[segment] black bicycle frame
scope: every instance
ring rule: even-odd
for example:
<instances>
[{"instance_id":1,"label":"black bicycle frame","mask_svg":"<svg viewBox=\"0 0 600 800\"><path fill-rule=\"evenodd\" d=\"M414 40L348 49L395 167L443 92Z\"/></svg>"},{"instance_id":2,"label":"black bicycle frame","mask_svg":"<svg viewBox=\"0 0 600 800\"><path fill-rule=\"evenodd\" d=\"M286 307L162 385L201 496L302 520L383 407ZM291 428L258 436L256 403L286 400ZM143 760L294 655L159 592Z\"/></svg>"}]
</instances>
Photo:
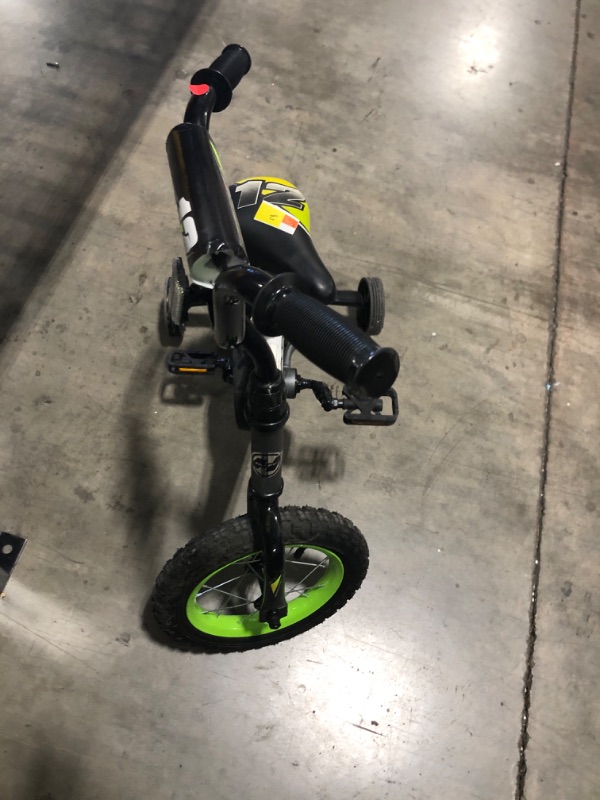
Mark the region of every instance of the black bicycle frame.
<instances>
[{"instance_id":1,"label":"black bicycle frame","mask_svg":"<svg viewBox=\"0 0 600 800\"><path fill-rule=\"evenodd\" d=\"M248 486L247 509L256 545L263 553L262 595L256 603L260 619L274 629L281 627L280 619L287 614L284 573L284 548L280 522L278 499L283 489L282 466L283 430L289 415L282 374L266 341L246 317L246 304L253 304L260 290L272 280L272 276L249 265L232 202L221 172L218 156L208 132L210 117L217 100L215 89L208 87L205 93L190 98L183 123L172 129L167 140L167 151L174 189L186 243L187 259L192 275L197 262L215 273L213 293L214 331L217 344L222 347L241 347L252 359L255 369L249 381L246 412L251 431L251 475ZM273 284L281 285L281 278Z\"/></svg>"}]
</instances>

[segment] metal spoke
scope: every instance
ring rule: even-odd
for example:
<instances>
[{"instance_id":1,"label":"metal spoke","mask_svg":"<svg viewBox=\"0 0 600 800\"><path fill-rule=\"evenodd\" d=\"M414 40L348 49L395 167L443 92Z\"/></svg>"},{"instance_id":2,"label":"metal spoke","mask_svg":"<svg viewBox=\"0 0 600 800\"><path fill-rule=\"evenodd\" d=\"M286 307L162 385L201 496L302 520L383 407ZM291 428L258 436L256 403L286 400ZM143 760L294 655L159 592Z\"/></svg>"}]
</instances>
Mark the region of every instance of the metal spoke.
<instances>
[{"instance_id":1,"label":"metal spoke","mask_svg":"<svg viewBox=\"0 0 600 800\"><path fill-rule=\"evenodd\" d=\"M309 588L311 589L306 590L302 590L298 595L298 597L308 597L308 592L317 589L319 589L323 588L325 584L316 584L313 586ZM289 592L285 595L289 594Z\"/></svg>"},{"instance_id":2,"label":"metal spoke","mask_svg":"<svg viewBox=\"0 0 600 800\"><path fill-rule=\"evenodd\" d=\"M213 589L215 590L210 589L201 594L204 595L211 591L214 591L221 595L238 600L240 600L243 602L248 602L247 598L239 595L234 594L231 592L226 592L220 589ZM197 595L196 600L198 600L201 595Z\"/></svg>"},{"instance_id":3,"label":"metal spoke","mask_svg":"<svg viewBox=\"0 0 600 800\"><path fill-rule=\"evenodd\" d=\"M238 575L222 582L215 586L207 586L200 592L196 596L196 602L200 603L201 599L205 596L211 593L216 593L222 595L226 598L242 601L240 604L229 606L229 608L236 608L242 605L248 605L251 601L246 597L236 594L231 591L227 591L222 588L236 582L239 583L243 576ZM222 601L222 603L218 610L220 612L222 608L227 607ZM210 614L215 612L206 612Z\"/></svg>"},{"instance_id":4,"label":"metal spoke","mask_svg":"<svg viewBox=\"0 0 600 800\"><path fill-rule=\"evenodd\" d=\"M287 559L289 560L286 560L286 564L295 564L300 565L306 567L310 566L309 565L306 561L295 561L291 559ZM315 568L321 567L327 559L327 557L318 563L320 564L315 565Z\"/></svg>"},{"instance_id":5,"label":"metal spoke","mask_svg":"<svg viewBox=\"0 0 600 800\"><path fill-rule=\"evenodd\" d=\"M222 606L217 609L213 610L209 610L201 607L201 613L205 615L211 614L215 614L216 616L220 616L224 610L229 611L233 611L236 609L245 607L249 605L249 602L245 601L242 603L224 608ZM253 616L250 614L246 616Z\"/></svg>"},{"instance_id":6,"label":"metal spoke","mask_svg":"<svg viewBox=\"0 0 600 800\"><path fill-rule=\"evenodd\" d=\"M198 593L197 597L202 595L206 591L212 591L220 589L220 588L229 584L233 582L238 581L240 576L235 576L215 586L208 586L208 588Z\"/></svg>"},{"instance_id":7,"label":"metal spoke","mask_svg":"<svg viewBox=\"0 0 600 800\"><path fill-rule=\"evenodd\" d=\"M300 584L302 580L307 580L317 569L322 568L324 563L327 559L326 556L322 561L315 565L311 571L306 575L302 577L304 578L296 583L294 587L286 592L286 596L292 593ZM309 587L312 589L313 587ZM303 565L306 566L306 564Z\"/></svg>"},{"instance_id":8,"label":"metal spoke","mask_svg":"<svg viewBox=\"0 0 600 800\"><path fill-rule=\"evenodd\" d=\"M260 565L260 560L253 556L249 560L236 562L235 566L246 571L222 581L215 586L205 585L196 596L196 601L202 610L202 614L212 614L218 617L228 613L238 613L242 608L251 606L253 602L248 596L243 596L225 588L229 586L243 592L242 583L245 577L254 585L254 581L258 581L260 587L264 579L256 565ZM294 558L298 552L304 553L308 548L288 547L287 552L293 557L286 559L286 565L300 566L308 570L291 588L285 591L286 598L296 592L298 597L307 597L309 592L323 587L324 583L317 583L312 586L305 585L316 572L326 570L329 559L326 555L319 563L312 563ZM202 599L211 593L215 593L215 602L219 596L221 602L217 607L211 610L205 608L202 604ZM244 616L250 617L255 616L260 612L256 611Z\"/></svg>"},{"instance_id":9,"label":"metal spoke","mask_svg":"<svg viewBox=\"0 0 600 800\"><path fill-rule=\"evenodd\" d=\"M246 566L254 573L259 580L262 580L262 575L256 570L254 566L254 562L248 562Z\"/></svg>"}]
</instances>

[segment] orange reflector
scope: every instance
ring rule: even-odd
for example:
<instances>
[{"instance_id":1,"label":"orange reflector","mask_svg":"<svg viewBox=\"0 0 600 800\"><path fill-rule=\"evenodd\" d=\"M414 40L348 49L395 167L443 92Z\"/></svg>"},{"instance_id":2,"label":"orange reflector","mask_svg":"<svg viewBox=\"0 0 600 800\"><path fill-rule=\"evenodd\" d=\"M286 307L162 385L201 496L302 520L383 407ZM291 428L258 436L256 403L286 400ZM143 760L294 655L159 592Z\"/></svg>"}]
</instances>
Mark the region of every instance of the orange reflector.
<instances>
[{"instance_id":1,"label":"orange reflector","mask_svg":"<svg viewBox=\"0 0 600 800\"><path fill-rule=\"evenodd\" d=\"M192 368L180 367L176 369L178 372L193 373L201 373L203 374L208 372L209 370L205 368Z\"/></svg>"}]
</instances>

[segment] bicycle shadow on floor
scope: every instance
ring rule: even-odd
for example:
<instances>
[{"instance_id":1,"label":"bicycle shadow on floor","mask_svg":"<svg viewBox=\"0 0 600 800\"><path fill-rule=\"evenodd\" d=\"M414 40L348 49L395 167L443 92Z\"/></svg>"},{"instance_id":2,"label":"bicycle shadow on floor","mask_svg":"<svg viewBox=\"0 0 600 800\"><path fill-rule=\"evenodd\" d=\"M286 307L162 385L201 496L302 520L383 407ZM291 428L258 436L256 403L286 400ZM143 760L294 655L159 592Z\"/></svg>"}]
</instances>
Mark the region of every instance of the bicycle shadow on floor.
<instances>
[{"instance_id":1,"label":"bicycle shadow on floor","mask_svg":"<svg viewBox=\"0 0 600 800\"><path fill-rule=\"evenodd\" d=\"M188 524L190 537L215 526L225 520L239 484L250 446L249 432L238 429L235 421L232 390L218 375L209 377L197 377L173 376L163 379L161 387L161 403L185 406L203 406L203 424L205 441L208 445L199 484L197 502L189 513ZM197 343L191 342L188 349L208 352L210 348L205 341Z\"/></svg>"},{"instance_id":2,"label":"bicycle shadow on floor","mask_svg":"<svg viewBox=\"0 0 600 800\"><path fill-rule=\"evenodd\" d=\"M223 521L236 489L248 449L248 435L235 426L231 388L218 375L189 377L169 375L164 365L169 351L155 344L143 353L132 373L124 396L122 422L126 451L125 468L120 478L121 503L131 511L128 523L130 543L139 550L139 559L150 586L163 565L162 542L165 531L165 519L173 518L174 524L187 530L188 538ZM166 470L160 462L165 452L164 438L169 436L169 430L161 429L156 438L151 434L158 401L158 408L176 405L189 408L190 412L184 416L185 437L192 439L196 436L204 451L181 448L182 430L175 431L173 437L173 452L168 455L169 463ZM189 482L189 470L198 470L197 503L189 510L189 497L182 501L176 482L178 471ZM185 349L209 352L214 351L214 342L207 331L198 335L192 331L185 341ZM177 448L182 449L181 464L177 463Z\"/></svg>"},{"instance_id":3,"label":"bicycle shadow on floor","mask_svg":"<svg viewBox=\"0 0 600 800\"><path fill-rule=\"evenodd\" d=\"M305 443L293 448L291 452L286 456L285 466L293 470L298 480L304 483L316 484L319 488L326 483L334 483L341 480L345 473L345 459L342 450L335 445L321 443L317 444Z\"/></svg>"},{"instance_id":4,"label":"bicycle shadow on floor","mask_svg":"<svg viewBox=\"0 0 600 800\"><path fill-rule=\"evenodd\" d=\"M52 798L81 796L80 791L84 782L81 770L81 757L79 753L70 752L54 746L49 742L42 740L25 749L23 754L30 752L30 756L27 760L27 768L22 772L20 785L16 789L16 794L10 794L12 800L52 800ZM64 720L54 710L53 715L54 730L58 730L58 723L64 724ZM41 720L42 731L45 723ZM32 724L27 723L30 729Z\"/></svg>"}]
</instances>

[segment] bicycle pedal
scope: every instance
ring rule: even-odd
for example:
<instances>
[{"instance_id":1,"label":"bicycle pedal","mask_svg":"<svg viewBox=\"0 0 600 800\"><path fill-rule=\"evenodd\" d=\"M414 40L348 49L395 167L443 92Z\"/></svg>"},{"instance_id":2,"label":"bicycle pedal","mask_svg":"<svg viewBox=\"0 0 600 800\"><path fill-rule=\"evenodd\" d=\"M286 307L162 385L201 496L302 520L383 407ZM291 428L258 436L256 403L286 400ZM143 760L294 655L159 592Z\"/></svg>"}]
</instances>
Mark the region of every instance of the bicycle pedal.
<instances>
[{"instance_id":1,"label":"bicycle pedal","mask_svg":"<svg viewBox=\"0 0 600 800\"><path fill-rule=\"evenodd\" d=\"M354 425L388 426L392 425L397 421L398 415L398 401L397 394L394 389L390 389L383 394L380 398L371 398L363 399L352 396L345 386L342 393L353 403L355 407L346 411L343 418L345 424ZM390 397L392 409L392 414L386 414L382 413L383 404L382 397Z\"/></svg>"},{"instance_id":2,"label":"bicycle pedal","mask_svg":"<svg viewBox=\"0 0 600 800\"><path fill-rule=\"evenodd\" d=\"M169 356L167 364L169 371L173 374L197 374L202 375L213 374L217 368L223 368L227 360L219 357L216 354L180 351L175 351Z\"/></svg>"}]
</instances>

